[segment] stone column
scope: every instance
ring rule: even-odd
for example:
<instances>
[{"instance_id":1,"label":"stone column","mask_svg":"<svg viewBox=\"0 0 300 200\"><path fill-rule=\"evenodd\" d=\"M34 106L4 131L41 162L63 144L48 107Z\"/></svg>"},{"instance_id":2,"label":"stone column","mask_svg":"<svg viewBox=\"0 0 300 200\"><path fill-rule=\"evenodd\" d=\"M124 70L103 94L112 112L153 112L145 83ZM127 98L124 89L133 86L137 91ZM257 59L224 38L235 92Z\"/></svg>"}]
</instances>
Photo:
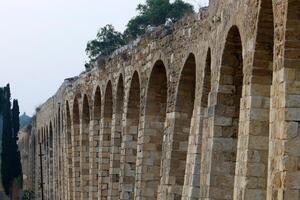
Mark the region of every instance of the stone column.
<instances>
[{"instance_id":1,"label":"stone column","mask_svg":"<svg viewBox=\"0 0 300 200\"><path fill-rule=\"evenodd\" d=\"M89 200L97 200L98 198L98 191L99 165L99 156L100 146L99 142L100 128L100 120L99 120L96 119L91 121L90 126L92 130L90 136L89 143L90 141L90 151L89 155L90 159L90 179L89 177L90 183Z\"/></svg>"},{"instance_id":2,"label":"stone column","mask_svg":"<svg viewBox=\"0 0 300 200\"><path fill-rule=\"evenodd\" d=\"M205 113L207 113L207 109L205 108L197 108L197 106L191 123L191 132L189 140L188 148L187 165L185 175L185 182L183 188L182 196L182 200L194 199L198 199L199 198L200 190L200 173L201 153L203 124L203 120L206 115Z\"/></svg>"},{"instance_id":3,"label":"stone column","mask_svg":"<svg viewBox=\"0 0 300 200\"><path fill-rule=\"evenodd\" d=\"M77 200L78 199L80 199L80 133L79 135L80 125L78 124L73 124L73 132L72 137L73 135L72 142L72 165L72 172L73 194L73 198Z\"/></svg>"},{"instance_id":4,"label":"stone column","mask_svg":"<svg viewBox=\"0 0 300 200\"><path fill-rule=\"evenodd\" d=\"M274 68L275 70L273 80L271 106L271 120L269 163L268 183L267 200L275 199L282 200L295 200L300 198L300 184L299 180L300 174L299 166L300 154L300 131L299 127L300 117L300 72L299 68L300 64L300 45L299 16L300 2L295 0L283 0L274 2L274 13L276 13L275 22L275 53Z\"/></svg>"},{"instance_id":5,"label":"stone column","mask_svg":"<svg viewBox=\"0 0 300 200\"><path fill-rule=\"evenodd\" d=\"M81 121L80 128L80 171L81 195L81 199L83 200L87 200L89 197L89 177L90 179L89 172L89 135L90 129L89 131L90 125L89 127L89 122L82 122L86 119L82 119Z\"/></svg>"},{"instance_id":6,"label":"stone column","mask_svg":"<svg viewBox=\"0 0 300 200\"><path fill-rule=\"evenodd\" d=\"M100 176L99 181L99 188L98 190L100 199L102 200L107 199L108 194L109 178L110 157L111 139L111 123L112 119L109 117L103 117L101 122L100 141L100 151L99 176Z\"/></svg>"},{"instance_id":7,"label":"stone column","mask_svg":"<svg viewBox=\"0 0 300 200\"><path fill-rule=\"evenodd\" d=\"M244 96L241 101L241 113L239 129L238 148L236 168L234 199L259 199L264 200L266 197L266 186L268 162L269 138L269 119L270 97L269 99L270 85L261 85L253 84L244 86Z\"/></svg>"},{"instance_id":8,"label":"stone column","mask_svg":"<svg viewBox=\"0 0 300 200\"><path fill-rule=\"evenodd\" d=\"M112 121L112 125L111 146L110 164L109 179L109 184L108 199L115 200L119 200L120 198L119 186L120 174L120 156L122 137L122 114L118 114L114 112ZM120 102L118 103L122 103L124 102Z\"/></svg>"}]
</instances>

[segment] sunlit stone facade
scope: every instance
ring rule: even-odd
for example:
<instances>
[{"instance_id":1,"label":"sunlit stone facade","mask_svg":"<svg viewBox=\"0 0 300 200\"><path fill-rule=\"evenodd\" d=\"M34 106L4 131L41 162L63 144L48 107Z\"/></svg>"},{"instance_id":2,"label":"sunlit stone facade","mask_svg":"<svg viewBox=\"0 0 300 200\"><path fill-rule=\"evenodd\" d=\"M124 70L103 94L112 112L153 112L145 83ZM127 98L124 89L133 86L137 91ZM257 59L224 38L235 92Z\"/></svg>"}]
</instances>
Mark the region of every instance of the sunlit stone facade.
<instances>
[{"instance_id":1,"label":"sunlit stone facade","mask_svg":"<svg viewBox=\"0 0 300 200\"><path fill-rule=\"evenodd\" d=\"M130 45L119 50L104 62L100 62L92 69L81 74L77 77L66 79L55 95L38 108L28 140L35 141L28 162L34 162L32 188L40 200L41 196L40 182L39 145L41 143L44 186L44 197L49 200L72 199L123 199L151 199L252 200L300 200L300 136L299 132L300 112L300 0L211 0L208 10L194 16L187 17L172 26L162 26L144 36Z\"/></svg>"}]
</instances>

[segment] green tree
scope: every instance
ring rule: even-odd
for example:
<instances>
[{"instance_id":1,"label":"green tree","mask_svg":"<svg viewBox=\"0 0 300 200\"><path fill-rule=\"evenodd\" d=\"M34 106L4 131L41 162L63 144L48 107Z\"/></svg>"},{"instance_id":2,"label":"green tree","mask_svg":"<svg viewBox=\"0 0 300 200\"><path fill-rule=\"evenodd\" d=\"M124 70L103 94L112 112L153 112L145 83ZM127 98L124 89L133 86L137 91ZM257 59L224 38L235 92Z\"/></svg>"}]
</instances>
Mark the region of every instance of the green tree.
<instances>
[{"instance_id":1,"label":"green tree","mask_svg":"<svg viewBox=\"0 0 300 200\"><path fill-rule=\"evenodd\" d=\"M4 103L4 92L3 88L0 88L0 114L2 114Z\"/></svg>"},{"instance_id":2,"label":"green tree","mask_svg":"<svg viewBox=\"0 0 300 200\"><path fill-rule=\"evenodd\" d=\"M112 25L108 24L100 29L96 35L96 39L92 40L87 43L86 52L89 57L91 61L95 61L98 56L105 56L109 55L118 48L125 44L122 33L119 32L115 30L115 29Z\"/></svg>"},{"instance_id":3,"label":"green tree","mask_svg":"<svg viewBox=\"0 0 300 200\"><path fill-rule=\"evenodd\" d=\"M1 163L1 174L2 182L6 195L12 197L13 186L14 182L19 182L16 180L22 180L22 173L20 159L20 154L18 150L17 141L17 134L19 130L19 110L18 101L16 100L13 101L13 107L11 110L11 95L10 88L9 84L4 88L3 95L3 108L2 112L3 118L3 131L2 140Z\"/></svg>"},{"instance_id":4,"label":"green tree","mask_svg":"<svg viewBox=\"0 0 300 200\"><path fill-rule=\"evenodd\" d=\"M138 15L133 18L128 22L127 27L124 33L129 40L134 39L140 35L144 34L146 29L148 25L157 26L165 23L166 19L170 18L174 21L176 21L183 17L187 13L193 13L193 7L191 4L183 2L182 0L176 0L172 3L168 0L146 0L146 4L139 4L137 8Z\"/></svg>"},{"instance_id":5,"label":"green tree","mask_svg":"<svg viewBox=\"0 0 300 200\"><path fill-rule=\"evenodd\" d=\"M86 52L90 60L86 65L86 67L89 67L91 63L95 61L98 56L106 56L111 54L118 48L124 45L128 42L135 39L139 36L145 33L145 31L148 25L157 26L165 23L168 18L172 19L172 21L178 20L187 13L193 12L193 6L181 0L176 0L172 3L168 0L146 0L146 4L139 4L137 7L138 15L133 18L128 22L127 27L123 34L115 30L112 25L107 25L100 29L97 34L96 39L92 40L87 43Z\"/></svg>"},{"instance_id":6,"label":"green tree","mask_svg":"<svg viewBox=\"0 0 300 200\"><path fill-rule=\"evenodd\" d=\"M12 160L12 164L13 170L12 179L17 179L18 177L20 181L21 180L23 179L19 177L22 177L22 169L20 159L21 161L20 153L18 149L17 141L18 139L18 133L20 128L20 124L19 113L20 115L19 109L18 100L14 99L13 101L12 116L12 124L13 128L12 133L12 142L11 147L12 155L11 153ZM22 182L21 185L22 187Z\"/></svg>"},{"instance_id":7,"label":"green tree","mask_svg":"<svg viewBox=\"0 0 300 200\"><path fill-rule=\"evenodd\" d=\"M6 195L10 195L12 191L12 187L13 181L11 178L12 176L12 172L10 163L12 163L12 159L10 155L11 151L10 147L12 142L12 127L11 106L11 101L10 103L11 96L9 83L4 89L3 96L4 100L3 105L3 129L2 142L1 163L1 172L2 182Z\"/></svg>"}]
</instances>

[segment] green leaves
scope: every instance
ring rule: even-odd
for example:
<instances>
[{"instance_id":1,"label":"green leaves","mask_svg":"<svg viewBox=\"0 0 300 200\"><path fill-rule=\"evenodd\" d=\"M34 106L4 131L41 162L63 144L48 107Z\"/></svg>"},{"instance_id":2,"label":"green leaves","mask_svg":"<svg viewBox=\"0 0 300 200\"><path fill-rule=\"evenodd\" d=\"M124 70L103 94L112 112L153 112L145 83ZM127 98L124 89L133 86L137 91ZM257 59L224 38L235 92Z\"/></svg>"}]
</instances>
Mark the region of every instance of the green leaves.
<instances>
[{"instance_id":1,"label":"green leaves","mask_svg":"<svg viewBox=\"0 0 300 200\"><path fill-rule=\"evenodd\" d=\"M137 10L139 14L135 17L131 19L127 25L127 29L125 31L125 37L130 39L134 39L139 36L145 33L146 27L149 25L154 26L158 26L165 23L166 19L170 18L174 21L177 21L187 13L189 12L193 13L193 5L186 3L181 0L176 0L173 4L168 0L147 0L145 4L138 4Z\"/></svg>"},{"instance_id":2,"label":"green leaves","mask_svg":"<svg viewBox=\"0 0 300 200\"><path fill-rule=\"evenodd\" d=\"M118 48L125 44L125 42L121 33L116 31L112 25L109 24L104 27L101 28L98 32L96 36L96 39L92 40L87 43L86 52L90 59L93 61L100 55L106 56L109 55Z\"/></svg>"},{"instance_id":3,"label":"green leaves","mask_svg":"<svg viewBox=\"0 0 300 200\"><path fill-rule=\"evenodd\" d=\"M11 109L11 97L10 88L8 84L3 90L3 92L0 98L2 100L1 105L2 103L3 126L1 154L1 173L2 183L6 194L9 195L12 193L13 182L19 177L22 177L22 172L20 160L20 152L18 151L17 140L17 134L19 130L19 110L18 101L16 100L13 101L13 109Z\"/></svg>"},{"instance_id":4,"label":"green leaves","mask_svg":"<svg viewBox=\"0 0 300 200\"><path fill-rule=\"evenodd\" d=\"M138 15L134 17L128 22L127 27L123 34L115 30L114 26L109 24L101 28L96 35L96 39L92 40L87 43L86 52L90 60L90 62L86 64L87 69L90 65L90 63L95 61L98 56L107 56L111 54L118 48L144 34L146 30L147 26L158 26L165 23L168 18L172 19L172 21L177 21L187 13L189 12L193 12L193 6L180 0L175 0L174 4L167 0L146 0L146 4L139 4L137 7Z\"/></svg>"}]
</instances>

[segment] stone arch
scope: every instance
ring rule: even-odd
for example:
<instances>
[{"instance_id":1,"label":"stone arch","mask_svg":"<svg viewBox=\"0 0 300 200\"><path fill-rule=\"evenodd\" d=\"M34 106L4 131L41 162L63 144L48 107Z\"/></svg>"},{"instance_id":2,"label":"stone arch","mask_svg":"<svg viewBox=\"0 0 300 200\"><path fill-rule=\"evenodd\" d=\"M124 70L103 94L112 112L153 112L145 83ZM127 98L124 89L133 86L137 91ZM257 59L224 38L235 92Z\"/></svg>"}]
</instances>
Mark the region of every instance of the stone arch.
<instances>
[{"instance_id":1,"label":"stone arch","mask_svg":"<svg viewBox=\"0 0 300 200\"><path fill-rule=\"evenodd\" d=\"M217 91L212 91L211 96L215 96L216 100L216 105L209 105L214 107L214 115L207 119L207 124L213 124L213 128L208 125L207 133L206 131L204 136L208 137L207 141L208 141L207 149L204 149L204 157L207 157L202 165L201 171L203 171L200 184L200 188L210 188L210 190L201 190L200 196L215 199L233 199L235 170L237 157L237 144L239 127L240 113L240 101L242 96L243 78L243 63L242 44L239 30L236 26L232 26L228 32L226 39L222 57L219 78L219 83ZM216 94L212 92L217 92Z\"/></svg>"},{"instance_id":2,"label":"stone arch","mask_svg":"<svg viewBox=\"0 0 300 200\"><path fill-rule=\"evenodd\" d=\"M152 199L157 198L158 188L160 184L161 174L160 175L161 167L162 147L163 141L163 137L165 128L164 125L166 117L167 101L167 91L168 86L166 69L164 63L160 60L155 63L155 64L152 70L148 84L146 100L145 114L144 129L144 143L141 147L144 155L143 161L142 180L143 182L141 190L142 196L147 199Z\"/></svg>"},{"instance_id":3,"label":"stone arch","mask_svg":"<svg viewBox=\"0 0 300 200\"><path fill-rule=\"evenodd\" d=\"M111 151L111 135L113 108L113 99L112 86L111 81L109 81L106 86L104 97L104 107L102 120L101 124L100 141L100 147L101 145L100 154L100 197L103 199L107 199L108 193L109 181L108 176L109 178L110 157Z\"/></svg>"},{"instance_id":4,"label":"stone arch","mask_svg":"<svg viewBox=\"0 0 300 200\"><path fill-rule=\"evenodd\" d=\"M128 98L126 118L125 124L124 137L122 149L121 166L122 166L121 185L121 199L134 199L135 191L136 164L137 156L137 145L139 128L140 108L140 82L138 73L135 71L133 75L131 80Z\"/></svg>"},{"instance_id":5,"label":"stone arch","mask_svg":"<svg viewBox=\"0 0 300 200\"><path fill-rule=\"evenodd\" d=\"M100 143L99 139L100 135L101 113L101 100L102 96L101 95L101 91L99 86L97 86L93 96L93 105L91 118L91 122L92 134L90 134L90 151L89 156L90 154L90 190L89 199L97 200L98 190L98 181L99 173L98 171L100 166L99 165L99 151Z\"/></svg>"},{"instance_id":6,"label":"stone arch","mask_svg":"<svg viewBox=\"0 0 300 200\"><path fill-rule=\"evenodd\" d=\"M253 63L252 69L250 66L252 76L245 81L244 89L241 107L241 116L245 116L240 121L240 125L239 136L235 185L234 199L253 199L255 197L262 200L266 199L267 180L268 170L269 136L270 112L270 100L273 70L274 27L273 2L272 0L263 0L259 2L260 7L256 31L256 39ZM261 183L255 185L251 183L253 181ZM244 156L247 155L255 155L255 160L250 156Z\"/></svg>"},{"instance_id":7,"label":"stone arch","mask_svg":"<svg viewBox=\"0 0 300 200\"><path fill-rule=\"evenodd\" d=\"M56 179L55 184L55 191L56 197L57 199L62 198L62 197L63 189L62 191L63 186L62 183L61 185L64 173L62 158L61 160L62 155L61 148L62 150L61 142L62 136L60 127L61 125L61 117L60 115L61 109L59 104L58 107L56 117L56 142L57 142L55 150L56 151L55 154L56 160L53 162L57 163L55 167L55 175Z\"/></svg>"},{"instance_id":8,"label":"stone arch","mask_svg":"<svg viewBox=\"0 0 300 200\"><path fill-rule=\"evenodd\" d=\"M80 146L80 166L81 174L80 172L81 178L81 199L88 199L89 197L89 146L90 148L89 137L90 117L90 108L88 99L87 95L83 95L82 110L81 117Z\"/></svg>"},{"instance_id":9,"label":"stone arch","mask_svg":"<svg viewBox=\"0 0 300 200\"><path fill-rule=\"evenodd\" d=\"M295 0L293 1L288 1L287 18L286 24L285 43L284 59L284 64L286 68L297 68L299 67L300 59L300 44L299 46L300 38L300 28L298 25L300 21L300 12L299 14L300 6L300 2Z\"/></svg>"},{"instance_id":10,"label":"stone arch","mask_svg":"<svg viewBox=\"0 0 300 200\"><path fill-rule=\"evenodd\" d=\"M169 179L174 191L172 199L181 199L182 191L184 180L186 165L187 154L189 139L191 123L194 107L195 92L196 72L196 62L194 54L190 54L187 59L181 72L178 86L177 90L177 94L175 108L175 120L173 136L172 143L172 147L170 169L170 177Z\"/></svg>"},{"instance_id":11,"label":"stone arch","mask_svg":"<svg viewBox=\"0 0 300 200\"><path fill-rule=\"evenodd\" d=\"M206 58L204 72L203 83L202 87L201 104L201 111L202 109L205 113L209 105L209 94L211 90L211 55L211 50L209 47L207 53Z\"/></svg>"},{"instance_id":12,"label":"stone arch","mask_svg":"<svg viewBox=\"0 0 300 200\"><path fill-rule=\"evenodd\" d=\"M74 199L73 198L73 177L74 179L73 172L73 165L72 146L72 125L71 114L70 110L69 103L67 100L65 104L66 106L65 110L66 114L66 124L65 137L66 145L65 143L66 149L66 175L67 185L67 195L70 200Z\"/></svg>"},{"instance_id":13,"label":"stone arch","mask_svg":"<svg viewBox=\"0 0 300 200\"><path fill-rule=\"evenodd\" d=\"M49 156L49 127L46 123L45 128L45 148L44 161L45 165L44 163L44 169L45 167L44 171L46 175L45 178L46 176L45 183L45 194L46 198L49 198L49 172L50 166L49 159L50 161Z\"/></svg>"},{"instance_id":14,"label":"stone arch","mask_svg":"<svg viewBox=\"0 0 300 200\"><path fill-rule=\"evenodd\" d=\"M99 170L98 171L99 165L99 151L100 143L99 139L100 135L101 115L101 99L102 99L100 87L98 85L94 93L93 102L92 120L91 121L92 133L90 136L90 188L90 199L95 200L97 199L98 184Z\"/></svg>"},{"instance_id":15,"label":"stone arch","mask_svg":"<svg viewBox=\"0 0 300 200\"><path fill-rule=\"evenodd\" d=\"M49 165L48 163L49 168L47 169L49 169L48 173L49 173L48 183L49 191L48 195L49 199L53 199L54 189L54 157L53 153L54 141L54 135L53 131L54 131L52 124L52 123L50 120L49 129L48 147L48 155L49 155L48 159Z\"/></svg>"},{"instance_id":16,"label":"stone arch","mask_svg":"<svg viewBox=\"0 0 300 200\"><path fill-rule=\"evenodd\" d=\"M115 110L113 119L112 130L111 144L110 171L110 185L109 189L110 195L112 199L120 199L119 187L120 181L120 155L122 139L122 122L124 99L124 83L123 76L124 75L120 74L117 85L116 95L115 102Z\"/></svg>"},{"instance_id":17,"label":"stone arch","mask_svg":"<svg viewBox=\"0 0 300 200\"><path fill-rule=\"evenodd\" d=\"M79 98L77 95L74 99L73 103L72 116L72 137L73 145L72 143L73 167L73 198L76 199L80 199L81 195L81 190L80 185L81 187L81 183L80 176L81 178L80 161L80 114L79 109L80 111L79 104Z\"/></svg>"},{"instance_id":18,"label":"stone arch","mask_svg":"<svg viewBox=\"0 0 300 200\"><path fill-rule=\"evenodd\" d=\"M43 155L42 160L42 166L43 174L42 174L44 178L44 195L43 193L44 198L46 198L47 192L47 173L46 168L47 170L46 159L47 154L46 133L46 128L44 124L42 127L42 155Z\"/></svg>"}]
</instances>

